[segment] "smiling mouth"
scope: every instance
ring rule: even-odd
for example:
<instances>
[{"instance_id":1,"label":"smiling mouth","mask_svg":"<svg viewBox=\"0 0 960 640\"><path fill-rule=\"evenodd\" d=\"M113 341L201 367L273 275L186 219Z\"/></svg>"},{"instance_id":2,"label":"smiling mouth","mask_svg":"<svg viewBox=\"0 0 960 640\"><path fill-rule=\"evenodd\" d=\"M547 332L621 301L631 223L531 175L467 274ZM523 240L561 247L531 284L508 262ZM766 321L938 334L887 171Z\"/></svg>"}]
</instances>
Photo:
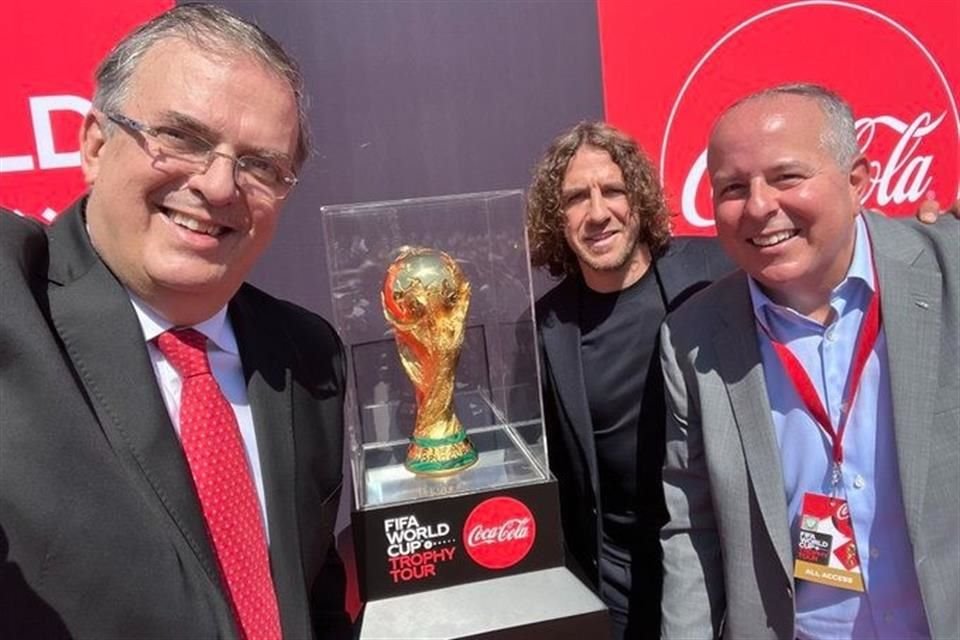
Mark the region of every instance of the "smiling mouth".
<instances>
[{"instance_id":1,"label":"smiling mouth","mask_svg":"<svg viewBox=\"0 0 960 640\"><path fill-rule=\"evenodd\" d=\"M797 229L781 231L766 235L757 236L747 239L749 243L755 246L763 248L775 246L780 244L794 237L800 233Z\"/></svg>"},{"instance_id":2,"label":"smiling mouth","mask_svg":"<svg viewBox=\"0 0 960 640\"><path fill-rule=\"evenodd\" d=\"M176 225L194 232L210 236L215 238L221 236L229 230L226 227L195 219L179 212L171 211L164 209L163 213Z\"/></svg>"},{"instance_id":3,"label":"smiling mouth","mask_svg":"<svg viewBox=\"0 0 960 640\"><path fill-rule=\"evenodd\" d=\"M616 232L612 231L608 231L601 233L588 236L584 239L587 244L595 244L603 242L609 239L614 236Z\"/></svg>"}]
</instances>

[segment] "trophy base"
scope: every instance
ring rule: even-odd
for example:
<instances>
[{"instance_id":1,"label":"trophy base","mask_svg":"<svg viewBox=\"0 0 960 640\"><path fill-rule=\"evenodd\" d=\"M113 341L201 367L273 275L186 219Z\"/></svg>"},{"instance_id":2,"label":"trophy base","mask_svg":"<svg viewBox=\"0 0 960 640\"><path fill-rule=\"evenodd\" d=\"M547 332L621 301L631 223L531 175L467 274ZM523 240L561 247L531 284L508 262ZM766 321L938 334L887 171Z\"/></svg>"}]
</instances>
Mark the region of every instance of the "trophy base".
<instances>
[{"instance_id":1,"label":"trophy base","mask_svg":"<svg viewBox=\"0 0 960 640\"><path fill-rule=\"evenodd\" d=\"M565 567L555 567L547 569L368 602L365 606L359 636L360 640L459 639L488 640L527 640L531 638L549 638L553 640L582 640L586 638L610 638L609 615L604 604Z\"/></svg>"},{"instance_id":2,"label":"trophy base","mask_svg":"<svg viewBox=\"0 0 960 640\"><path fill-rule=\"evenodd\" d=\"M473 466L478 460L478 454L475 447L464 433L462 438L452 443L449 439L434 440L426 438L413 438L410 443L404 465L410 471L417 475L423 476L438 477L454 474Z\"/></svg>"}]
</instances>

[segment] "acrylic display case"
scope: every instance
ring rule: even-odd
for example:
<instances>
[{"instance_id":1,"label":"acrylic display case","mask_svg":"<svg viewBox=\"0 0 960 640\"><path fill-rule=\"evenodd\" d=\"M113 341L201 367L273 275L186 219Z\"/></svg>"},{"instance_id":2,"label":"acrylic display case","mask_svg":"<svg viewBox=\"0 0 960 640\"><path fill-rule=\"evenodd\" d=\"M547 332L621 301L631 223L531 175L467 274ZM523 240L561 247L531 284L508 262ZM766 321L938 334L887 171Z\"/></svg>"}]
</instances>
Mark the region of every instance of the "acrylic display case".
<instances>
[{"instance_id":1,"label":"acrylic display case","mask_svg":"<svg viewBox=\"0 0 960 640\"><path fill-rule=\"evenodd\" d=\"M557 485L547 466L547 445L542 420L531 277L524 230L522 191L498 192L322 207L333 302L333 321L343 341L348 362L345 414L354 497L352 524L361 599L365 601L360 639L438 638L603 637L609 634L607 612L601 601L564 566ZM438 367L409 366L411 361L433 358L444 349L423 348L423 344L446 344L435 327L456 327L459 358L452 380L452 407L479 456L471 467L439 474L412 472L408 452L418 415L417 394L429 405L430 389L442 387L445 408L451 385L423 385L424 371L436 372ZM425 247L451 256L470 286L469 307L462 323L456 300L462 300L459 273L442 258L400 286L395 260L405 247ZM436 300L437 288L422 287L424 281L437 282L436 272L456 275L439 277L446 306L406 305L409 291L433 290L424 300ZM461 444L462 430L452 436L416 438L418 448L423 441ZM391 319L404 318L396 328L385 316L381 294L385 289L391 297ZM408 317L415 317L419 337L410 343ZM421 420L419 425L450 425L444 420ZM453 358L447 357L442 371L451 371ZM458 464L473 457L469 454L453 458ZM402 357L395 336L405 342ZM412 377L420 377L416 394Z\"/></svg>"},{"instance_id":2,"label":"acrylic display case","mask_svg":"<svg viewBox=\"0 0 960 640\"><path fill-rule=\"evenodd\" d=\"M347 350L349 378L346 413L356 507L360 510L439 496L448 496L543 481L549 478L541 415L534 326L531 318L532 286L522 218L523 200L520 190L325 207L322 212L333 298L333 321ZM404 460L416 413L414 388L403 370L391 326L386 322L380 297L387 268L403 246L427 247L445 252L457 261L472 289L463 345L455 377L454 404L456 413L479 452L479 461L469 469L442 477L421 477L405 469Z\"/></svg>"}]
</instances>

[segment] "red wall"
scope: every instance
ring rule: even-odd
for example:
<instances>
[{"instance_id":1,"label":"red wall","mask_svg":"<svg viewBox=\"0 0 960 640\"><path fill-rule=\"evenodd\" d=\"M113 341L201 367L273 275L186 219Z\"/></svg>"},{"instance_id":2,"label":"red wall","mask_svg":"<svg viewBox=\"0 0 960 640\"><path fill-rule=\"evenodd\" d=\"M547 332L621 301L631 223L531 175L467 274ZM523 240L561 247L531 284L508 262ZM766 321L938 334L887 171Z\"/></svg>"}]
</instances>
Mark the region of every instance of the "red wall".
<instances>
[{"instance_id":1,"label":"red wall","mask_svg":"<svg viewBox=\"0 0 960 640\"><path fill-rule=\"evenodd\" d=\"M682 214L675 219L675 233L712 234L709 188L699 165L712 123L727 104L758 88L789 81L812 81L832 87L849 100L858 119L860 141L871 161L874 181L865 205L901 215L914 212L920 200L932 194L947 203L958 195L958 82L960 78L960 46L956 28L960 21L960 3L941 0L861 0L857 3L825 0L786 3L769 0L641 2L625 0L598 0L606 118L637 137L659 168L674 210Z\"/></svg>"},{"instance_id":2,"label":"red wall","mask_svg":"<svg viewBox=\"0 0 960 640\"><path fill-rule=\"evenodd\" d=\"M83 192L84 184L79 170L78 131L92 95L94 67L110 48L134 26L172 6L174 0L126 0L122 2L59 0L24 0L0 3L0 97L0 205L43 219L52 220L54 213L64 208Z\"/></svg>"}]
</instances>

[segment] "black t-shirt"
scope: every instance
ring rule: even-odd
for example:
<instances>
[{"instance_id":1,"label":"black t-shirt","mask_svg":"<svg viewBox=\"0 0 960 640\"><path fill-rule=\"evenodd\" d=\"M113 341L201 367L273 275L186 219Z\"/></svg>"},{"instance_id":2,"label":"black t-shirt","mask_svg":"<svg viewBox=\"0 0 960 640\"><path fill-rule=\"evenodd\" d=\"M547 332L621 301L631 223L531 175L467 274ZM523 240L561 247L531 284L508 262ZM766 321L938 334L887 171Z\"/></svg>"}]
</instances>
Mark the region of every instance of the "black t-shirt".
<instances>
[{"instance_id":1,"label":"black t-shirt","mask_svg":"<svg viewBox=\"0 0 960 640\"><path fill-rule=\"evenodd\" d=\"M580 310L581 354L586 392L593 427L602 498L602 511L605 552L624 553L623 560L629 560L628 550L634 542L638 500L638 439L644 439L645 431L661 429L663 417L663 394L657 345L658 330L667 312L655 271L652 267L632 286L620 292L598 293L583 285Z\"/></svg>"}]
</instances>

